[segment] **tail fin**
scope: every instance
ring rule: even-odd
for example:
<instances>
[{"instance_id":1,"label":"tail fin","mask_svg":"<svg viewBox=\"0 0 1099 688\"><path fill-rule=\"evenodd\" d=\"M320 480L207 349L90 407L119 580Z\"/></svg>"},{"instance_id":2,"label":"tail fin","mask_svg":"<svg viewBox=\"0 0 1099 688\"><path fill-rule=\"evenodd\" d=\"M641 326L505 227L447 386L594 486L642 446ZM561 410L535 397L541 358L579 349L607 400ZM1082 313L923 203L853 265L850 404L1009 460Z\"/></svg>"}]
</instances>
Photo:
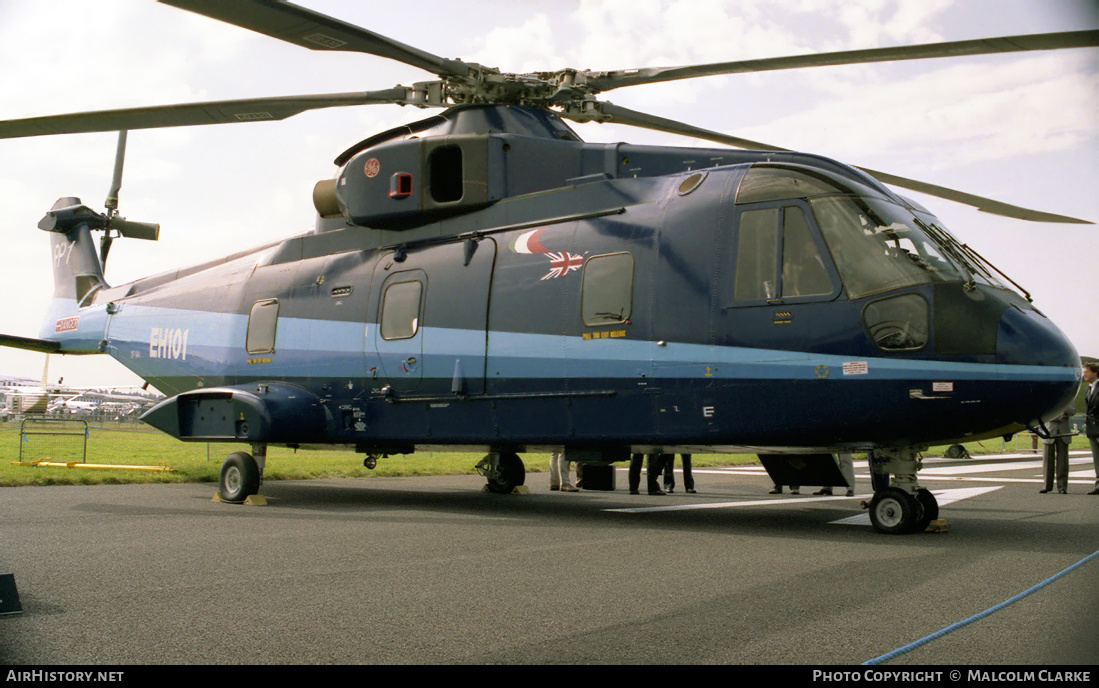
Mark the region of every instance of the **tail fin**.
<instances>
[{"instance_id":1,"label":"tail fin","mask_svg":"<svg viewBox=\"0 0 1099 688\"><path fill-rule=\"evenodd\" d=\"M53 297L39 333L42 341L58 342L60 353L98 353L102 352L107 316L104 308L80 310L90 303L95 292L108 286L104 279L102 264L96 251L90 230L103 228L108 218L81 204L79 197L60 198L37 226L51 234L51 253L54 281Z\"/></svg>"},{"instance_id":2,"label":"tail fin","mask_svg":"<svg viewBox=\"0 0 1099 688\"><path fill-rule=\"evenodd\" d=\"M66 197L58 200L37 226L51 233L51 247L54 281L54 300L75 301L74 307L84 303L94 291L108 286L104 279L102 265L96 252L91 233L92 227L100 227L106 218L81 204L80 198Z\"/></svg>"}]
</instances>

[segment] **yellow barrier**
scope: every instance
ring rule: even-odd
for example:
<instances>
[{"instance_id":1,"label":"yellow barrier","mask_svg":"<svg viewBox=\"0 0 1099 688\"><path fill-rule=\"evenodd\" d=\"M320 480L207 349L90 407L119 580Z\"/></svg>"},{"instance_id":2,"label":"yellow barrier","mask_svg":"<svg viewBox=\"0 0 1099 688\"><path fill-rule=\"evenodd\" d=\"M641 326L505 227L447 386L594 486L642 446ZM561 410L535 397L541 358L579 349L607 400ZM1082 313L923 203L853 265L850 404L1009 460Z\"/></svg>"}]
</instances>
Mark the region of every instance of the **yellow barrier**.
<instances>
[{"instance_id":1,"label":"yellow barrier","mask_svg":"<svg viewBox=\"0 0 1099 688\"><path fill-rule=\"evenodd\" d=\"M173 472L173 468L166 466L146 466L124 465L90 464L75 462L64 463L44 461L34 461L32 462L11 462L11 465L17 466L36 467L54 467L83 468L97 470L123 470L157 472Z\"/></svg>"}]
</instances>

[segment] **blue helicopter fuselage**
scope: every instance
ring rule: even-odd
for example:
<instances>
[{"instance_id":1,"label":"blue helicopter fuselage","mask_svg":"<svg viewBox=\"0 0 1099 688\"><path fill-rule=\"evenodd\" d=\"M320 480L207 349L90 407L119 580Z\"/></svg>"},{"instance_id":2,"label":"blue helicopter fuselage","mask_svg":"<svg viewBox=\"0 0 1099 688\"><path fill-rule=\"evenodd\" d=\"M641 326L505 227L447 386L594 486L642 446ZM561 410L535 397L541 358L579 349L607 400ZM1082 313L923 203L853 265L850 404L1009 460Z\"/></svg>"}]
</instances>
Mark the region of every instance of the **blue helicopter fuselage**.
<instances>
[{"instance_id":1,"label":"blue helicopter fuselage","mask_svg":"<svg viewBox=\"0 0 1099 688\"><path fill-rule=\"evenodd\" d=\"M400 452L426 445L457 445L515 451L534 446L580 447L620 458L637 447L870 449L885 446L940 444L1011 433L1048 417L1075 396L1080 358L1062 333L982 260L951 237L936 218L854 169L814 155L595 144L493 131L370 141L342 156L343 169L319 204L318 230L210 263L117 286L86 287L95 252L76 265L87 281L72 291L71 256L87 250L87 229L54 230L55 300L42 337L60 341L64 352L106 351L171 397L145 415L145 421L185 440L354 445L364 452Z\"/></svg>"}]
</instances>

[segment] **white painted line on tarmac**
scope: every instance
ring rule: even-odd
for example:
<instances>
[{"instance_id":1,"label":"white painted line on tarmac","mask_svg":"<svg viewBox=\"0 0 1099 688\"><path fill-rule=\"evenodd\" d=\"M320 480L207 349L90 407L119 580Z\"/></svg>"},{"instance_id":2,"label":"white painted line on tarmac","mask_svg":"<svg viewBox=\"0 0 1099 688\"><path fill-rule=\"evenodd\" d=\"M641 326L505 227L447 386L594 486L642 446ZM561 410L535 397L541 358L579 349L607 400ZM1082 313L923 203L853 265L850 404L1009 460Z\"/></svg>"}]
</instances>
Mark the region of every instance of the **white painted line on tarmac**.
<instances>
[{"instance_id":1,"label":"white painted line on tarmac","mask_svg":"<svg viewBox=\"0 0 1099 688\"><path fill-rule=\"evenodd\" d=\"M932 490L940 507L965 499L998 490L1003 486L964 488L938 490ZM830 522L834 524L849 525L872 525L868 512Z\"/></svg>"},{"instance_id":2,"label":"white painted line on tarmac","mask_svg":"<svg viewBox=\"0 0 1099 688\"><path fill-rule=\"evenodd\" d=\"M850 497L842 496L799 496L791 498L695 504L629 508L603 509L605 511L623 513L639 513L717 509L757 506L800 504L816 502L846 500L869 499L873 497L872 493Z\"/></svg>"},{"instance_id":3,"label":"white painted line on tarmac","mask_svg":"<svg viewBox=\"0 0 1099 688\"><path fill-rule=\"evenodd\" d=\"M710 503L605 509L603 511L619 513L645 513L735 508L746 507L817 503L829 501L852 500L872 500L873 494L861 494L853 497L837 496L801 496L789 498ZM961 488L932 491L940 507L951 503L997 490L1003 486ZM831 523L853 525L870 525L869 514L864 513L855 516L835 521Z\"/></svg>"},{"instance_id":4,"label":"white painted line on tarmac","mask_svg":"<svg viewBox=\"0 0 1099 688\"><path fill-rule=\"evenodd\" d=\"M1044 477L1022 478L986 477L952 476L925 476L921 473L919 477L922 482L930 481L969 482L1021 483L1038 484L1044 483ZM1069 484L1090 485L1094 480L1094 471L1080 471L1070 473Z\"/></svg>"},{"instance_id":5,"label":"white painted line on tarmac","mask_svg":"<svg viewBox=\"0 0 1099 688\"><path fill-rule=\"evenodd\" d=\"M1026 470L1041 469L1043 465L1042 460L1014 462L1007 465L999 464L955 465L947 467L935 467L925 468L919 472L919 476L938 476L960 474L982 473L1018 470ZM1069 465L1091 464L1090 458L1069 459Z\"/></svg>"}]
</instances>

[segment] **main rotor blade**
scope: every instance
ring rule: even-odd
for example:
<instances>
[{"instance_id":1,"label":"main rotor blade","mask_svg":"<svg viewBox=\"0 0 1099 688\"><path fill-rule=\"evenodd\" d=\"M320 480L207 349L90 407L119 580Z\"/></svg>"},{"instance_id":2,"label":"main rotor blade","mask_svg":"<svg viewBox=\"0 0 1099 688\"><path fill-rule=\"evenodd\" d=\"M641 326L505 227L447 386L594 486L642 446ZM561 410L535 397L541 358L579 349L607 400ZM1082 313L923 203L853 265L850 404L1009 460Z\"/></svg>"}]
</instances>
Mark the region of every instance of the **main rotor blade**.
<instances>
[{"instance_id":1,"label":"main rotor blade","mask_svg":"<svg viewBox=\"0 0 1099 688\"><path fill-rule=\"evenodd\" d=\"M618 106L606 101L596 102L596 109L604 116L593 118L600 122L623 124L718 142L749 150L770 150L792 152L790 149L703 129L695 126ZM582 122L594 119L588 116L577 116L566 111L559 115Z\"/></svg>"},{"instance_id":2,"label":"main rotor blade","mask_svg":"<svg viewBox=\"0 0 1099 688\"><path fill-rule=\"evenodd\" d=\"M1029 209L944 187L866 168L855 166L881 182L974 207L984 212L1029 221L1059 223L1094 224L1086 220ZM750 150L760 150L791 151L784 148L707 130L683 123L635 111L606 102L598 103L597 108L604 116L600 121L623 124L713 141ZM582 121L591 118L571 117ZM570 118L567 112L562 115Z\"/></svg>"},{"instance_id":3,"label":"main rotor blade","mask_svg":"<svg viewBox=\"0 0 1099 688\"><path fill-rule=\"evenodd\" d=\"M637 69L585 74L585 82L597 92L630 86L721 74L744 73L812 67L950 57L1099 46L1099 30L1078 31L1012 36L918 45L855 50L678 67Z\"/></svg>"},{"instance_id":4,"label":"main rotor blade","mask_svg":"<svg viewBox=\"0 0 1099 688\"><path fill-rule=\"evenodd\" d=\"M1095 224L1090 221L1021 207L964 192L863 167L855 166L883 183L900 187L974 207L983 212L1029 221L1054 223Z\"/></svg>"},{"instance_id":5,"label":"main rotor blade","mask_svg":"<svg viewBox=\"0 0 1099 688\"><path fill-rule=\"evenodd\" d=\"M14 138L32 136L183 126L280 120L311 110L334 107L385 103L406 104L408 92L403 86L387 90L370 92L248 99L109 110L0 121L0 138Z\"/></svg>"},{"instance_id":6,"label":"main rotor blade","mask_svg":"<svg viewBox=\"0 0 1099 688\"><path fill-rule=\"evenodd\" d=\"M360 52L396 60L442 76L463 76L469 73L469 68L460 61L445 59L359 27L302 7L278 0L158 0L162 3L209 17L314 50Z\"/></svg>"}]
</instances>

